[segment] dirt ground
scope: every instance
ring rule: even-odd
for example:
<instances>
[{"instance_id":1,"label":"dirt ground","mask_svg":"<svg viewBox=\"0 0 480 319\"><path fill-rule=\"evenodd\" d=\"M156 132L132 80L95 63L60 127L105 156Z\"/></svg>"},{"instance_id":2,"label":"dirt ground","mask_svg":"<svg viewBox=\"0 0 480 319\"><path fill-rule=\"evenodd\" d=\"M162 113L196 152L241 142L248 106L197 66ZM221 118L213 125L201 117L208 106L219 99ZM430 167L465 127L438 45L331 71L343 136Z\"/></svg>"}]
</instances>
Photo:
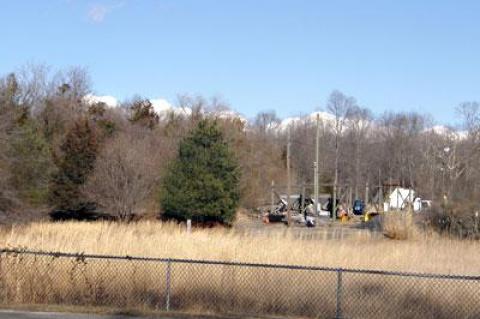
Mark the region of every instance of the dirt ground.
<instances>
[{"instance_id":1,"label":"dirt ground","mask_svg":"<svg viewBox=\"0 0 480 319\"><path fill-rule=\"evenodd\" d=\"M316 227L306 227L305 225L293 223L290 227L281 222L265 224L259 216L242 212L241 211L233 228L240 233L259 234L281 234L287 231L293 233L294 237L302 239L323 240L337 240L361 238L369 237L370 238L383 238L382 232L377 229L374 222L369 224L363 223L359 217L353 217L350 221L343 223L339 221L333 221L327 217L319 217L316 219L317 223Z\"/></svg>"}]
</instances>

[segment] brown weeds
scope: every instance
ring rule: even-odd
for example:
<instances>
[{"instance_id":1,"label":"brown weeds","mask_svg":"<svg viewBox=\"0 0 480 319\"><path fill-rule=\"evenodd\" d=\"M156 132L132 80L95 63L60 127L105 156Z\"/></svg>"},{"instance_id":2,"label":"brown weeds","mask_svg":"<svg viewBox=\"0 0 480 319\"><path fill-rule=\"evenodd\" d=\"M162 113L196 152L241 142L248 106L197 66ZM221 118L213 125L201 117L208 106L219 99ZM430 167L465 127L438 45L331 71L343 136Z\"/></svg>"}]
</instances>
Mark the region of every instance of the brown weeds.
<instances>
[{"instance_id":1,"label":"brown weeds","mask_svg":"<svg viewBox=\"0 0 480 319\"><path fill-rule=\"evenodd\" d=\"M476 242L410 236L404 241L383 240L352 237L344 241L298 239L289 230L279 233L248 235L225 229L195 230L189 235L182 226L150 222L131 224L99 223L68 223L40 223L14 228L7 232L1 232L0 242L3 247L20 247L35 250L138 256L198 259L353 268L477 275L480 256ZM0 258L0 299L5 304L52 304L106 306L145 309L164 309L166 297L166 265L162 263L72 259L18 255ZM311 317L334 317L337 278L335 272L310 272L306 271L183 264L173 264L171 281L171 309L204 312L223 312L291 315ZM356 314L371 318L399 317L408 318L448 318L452 315L466 317L478 304L478 282L473 283L355 274L346 273L343 280L344 314Z\"/></svg>"}]
</instances>

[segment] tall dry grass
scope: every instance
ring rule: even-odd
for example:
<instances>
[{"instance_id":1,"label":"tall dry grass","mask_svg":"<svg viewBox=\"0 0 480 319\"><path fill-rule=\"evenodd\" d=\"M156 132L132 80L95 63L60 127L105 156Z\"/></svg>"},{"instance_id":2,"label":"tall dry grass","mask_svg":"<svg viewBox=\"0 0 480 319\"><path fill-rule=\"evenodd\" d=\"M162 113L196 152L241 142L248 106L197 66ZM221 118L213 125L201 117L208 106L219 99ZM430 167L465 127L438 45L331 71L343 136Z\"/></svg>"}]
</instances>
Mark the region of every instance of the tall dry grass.
<instances>
[{"instance_id":1,"label":"tall dry grass","mask_svg":"<svg viewBox=\"0 0 480 319\"><path fill-rule=\"evenodd\" d=\"M137 223L123 224L105 222L91 223L68 222L62 223L35 223L0 230L0 246L35 250L80 253L196 259L302 265L423 272L451 274L479 275L478 266L480 262L480 244L475 241L464 241L435 237L418 236L402 241L383 239L370 239L364 234L339 241L331 240L307 240L298 238L298 234L286 229L276 232L250 234L246 232L239 233L233 229L217 229L195 230L189 235L181 225L146 221Z\"/></svg>"},{"instance_id":2,"label":"tall dry grass","mask_svg":"<svg viewBox=\"0 0 480 319\"><path fill-rule=\"evenodd\" d=\"M36 223L2 230L0 234L0 246L35 250L139 256L180 258L357 268L478 275L479 253L477 243L434 238L400 241L369 239L363 235L340 241L328 240L307 240L298 238L298 234L288 230L263 234L222 229L196 230L188 235L182 226L152 222L129 224L103 223L68 223ZM165 306L166 264L141 262L69 259L18 255L7 255L0 258L0 302L6 304L49 304L126 307L138 309L161 309ZM310 272L298 270L269 269L203 265L175 264L172 271L172 285L171 306L175 310L289 315L319 318L335 316L336 272ZM343 280L344 315L348 317L383 318L436 318L467 317L480 312L479 282L459 282L345 273Z\"/></svg>"}]
</instances>

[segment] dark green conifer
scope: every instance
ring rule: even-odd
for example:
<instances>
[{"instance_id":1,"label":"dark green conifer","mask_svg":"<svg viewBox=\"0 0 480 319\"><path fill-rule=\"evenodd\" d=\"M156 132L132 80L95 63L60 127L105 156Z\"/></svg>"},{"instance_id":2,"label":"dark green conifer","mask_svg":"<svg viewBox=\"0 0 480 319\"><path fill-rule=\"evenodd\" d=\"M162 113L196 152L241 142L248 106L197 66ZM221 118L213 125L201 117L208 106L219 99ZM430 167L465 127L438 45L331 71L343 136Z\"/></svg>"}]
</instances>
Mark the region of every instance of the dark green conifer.
<instances>
[{"instance_id":1,"label":"dark green conifer","mask_svg":"<svg viewBox=\"0 0 480 319\"><path fill-rule=\"evenodd\" d=\"M233 221L239 200L239 171L237 163L216 121L204 119L197 126L180 144L178 157L171 167L164 181L164 186L161 196L161 204L164 211L164 216L181 220L191 219L195 221L216 221L228 224Z\"/></svg>"}]
</instances>

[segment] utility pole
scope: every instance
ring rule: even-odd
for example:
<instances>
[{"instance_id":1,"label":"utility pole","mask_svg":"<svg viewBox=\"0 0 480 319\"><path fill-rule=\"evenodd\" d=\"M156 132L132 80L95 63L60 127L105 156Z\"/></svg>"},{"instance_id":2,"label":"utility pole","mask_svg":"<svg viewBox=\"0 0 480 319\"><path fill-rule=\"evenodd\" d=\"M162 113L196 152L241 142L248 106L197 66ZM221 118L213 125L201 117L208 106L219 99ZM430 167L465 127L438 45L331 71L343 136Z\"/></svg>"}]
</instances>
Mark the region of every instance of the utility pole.
<instances>
[{"instance_id":1,"label":"utility pole","mask_svg":"<svg viewBox=\"0 0 480 319\"><path fill-rule=\"evenodd\" d=\"M369 186L368 179L366 183L365 194L365 205L368 205L369 201Z\"/></svg>"},{"instance_id":2,"label":"utility pole","mask_svg":"<svg viewBox=\"0 0 480 319\"><path fill-rule=\"evenodd\" d=\"M274 196L275 190L275 184L274 180L272 180L271 185L271 213L274 213L275 207L275 194Z\"/></svg>"},{"instance_id":3,"label":"utility pole","mask_svg":"<svg viewBox=\"0 0 480 319\"><path fill-rule=\"evenodd\" d=\"M353 200L352 198L353 192L352 194L352 189L351 185L346 186L348 187L348 209L352 208L353 204Z\"/></svg>"},{"instance_id":4,"label":"utility pole","mask_svg":"<svg viewBox=\"0 0 480 319\"><path fill-rule=\"evenodd\" d=\"M378 174L378 211L383 211L383 190L381 182L381 171L379 167Z\"/></svg>"},{"instance_id":5,"label":"utility pole","mask_svg":"<svg viewBox=\"0 0 480 319\"><path fill-rule=\"evenodd\" d=\"M335 139L335 167L334 178L332 202L332 207L333 211L331 216L333 221L335 221L337 216L336 214L337 208L337 193L338 173L338 137L339 133L337 128Z\"/></svg>"},{"instance_id":6,"label":"utility pole","mask_svg":"<svg viewBox=\"0 0 480 319\"><path fill-rule=\"evenodd\" d=\"M287 225L290 226L291 218L290 205L291 207L291 184L290 163L290 151L291 143L290 130L290 126L288 127L287 144Z\"/></svg>"},{"instance_id":7,"label":"utility pole","mask_svg":"<svg viewBox=\"0 0 480 319\"><path fill-rule=\"evenodd\" d=\"M302 183L301 204L301 213L303 214L305 210L305 183Z\"/></svg>"},{"instance_id":8,"label":"utility pole","mask_svg":"<svg viewBox=\"0 0 480 319\"><path fill-rule=\"evenodd\" d=\"M389 179L389 185L388 202L388 210L390 211L391 200L392 190L392 178L390 174Z\"/></svg>"},{"instance_id":9,"label":"utility pole","mask_svg":"<svg viewBox=\"0 0 480 319\"><path fill-rule=\"evenodd\" d=\"M317 114L316 119L316 144L314 170L314 189L315 207L315 211L317 217L319 213L319 159L319 143L320 131L319 118L319 114Z\"/></svg>"}]
</instances>

